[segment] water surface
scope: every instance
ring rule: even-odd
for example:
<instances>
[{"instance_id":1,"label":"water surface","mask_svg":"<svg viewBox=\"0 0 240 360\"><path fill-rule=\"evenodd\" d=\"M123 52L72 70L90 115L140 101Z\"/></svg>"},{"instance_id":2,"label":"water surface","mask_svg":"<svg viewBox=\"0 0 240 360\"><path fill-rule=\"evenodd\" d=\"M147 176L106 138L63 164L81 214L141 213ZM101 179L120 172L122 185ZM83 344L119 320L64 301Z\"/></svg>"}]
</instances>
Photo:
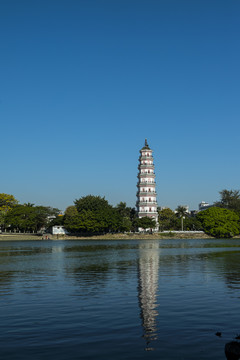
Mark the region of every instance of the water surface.
<instances>
[{"instance_id":1,"label":"water surface","mask_svg":"<svg viewBox=\"0 0 240 360\"><path fill-rule=\"evenodd\" d=\"M172 240L94 241L35 241L17 242L13 241L0 243L0 359L6 359L94 359L190 359L225 359L224 344L233 339L240 330L240 240ZM214 335L218 331L222 332L221 338Z\"/></svg>"}]
</instances>

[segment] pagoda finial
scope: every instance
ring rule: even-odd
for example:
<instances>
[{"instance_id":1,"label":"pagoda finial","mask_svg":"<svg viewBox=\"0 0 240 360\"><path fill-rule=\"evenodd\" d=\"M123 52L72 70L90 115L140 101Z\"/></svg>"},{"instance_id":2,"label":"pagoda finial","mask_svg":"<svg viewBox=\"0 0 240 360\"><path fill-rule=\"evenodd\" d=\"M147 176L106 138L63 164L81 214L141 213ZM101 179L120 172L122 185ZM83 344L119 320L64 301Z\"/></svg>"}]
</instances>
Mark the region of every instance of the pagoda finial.
<instances>
[{"instance_id":1,"label":"pagoda finial","mask_svg":"<svg viewBox=\"0 0 240 360\"><path fill-rule=\"evenodd\" d=\"M145 139L145 145L143 149L149 149L149 146L147 142L147 139Z\"/></svg>"},{"instance_id":2,"label":"pagoda finial","mask_svg":"<svg viewBox=\"0 0 240 360\"><path fill-rule=\"evenodd\" d=\"M145 144L143 148L140 150L145 150L143 149L147 150L145 149L150 150L147 140L146 138L145 140Z\"/></svg>"}]
</instances>

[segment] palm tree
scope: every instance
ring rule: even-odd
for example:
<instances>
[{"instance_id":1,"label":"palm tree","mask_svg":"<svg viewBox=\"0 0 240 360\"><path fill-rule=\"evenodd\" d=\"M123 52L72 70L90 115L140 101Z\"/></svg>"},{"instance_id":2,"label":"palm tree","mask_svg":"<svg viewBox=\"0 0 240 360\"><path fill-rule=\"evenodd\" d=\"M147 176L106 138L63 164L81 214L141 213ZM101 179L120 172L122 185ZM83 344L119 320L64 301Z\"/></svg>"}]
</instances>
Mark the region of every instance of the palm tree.
<instances>
[{"instance_id":1,"label":"palm tree","mask_svg":"<svg viewBox=\"0 0 240 360\"><path fill-rule=\"evenodd\" d=\"M188 213L187 210L188 209L184 206L179 205L176 209L176 213L177 217L181 218L181 228L183 232L183 220Z\"/></svg>"}]
</instances>

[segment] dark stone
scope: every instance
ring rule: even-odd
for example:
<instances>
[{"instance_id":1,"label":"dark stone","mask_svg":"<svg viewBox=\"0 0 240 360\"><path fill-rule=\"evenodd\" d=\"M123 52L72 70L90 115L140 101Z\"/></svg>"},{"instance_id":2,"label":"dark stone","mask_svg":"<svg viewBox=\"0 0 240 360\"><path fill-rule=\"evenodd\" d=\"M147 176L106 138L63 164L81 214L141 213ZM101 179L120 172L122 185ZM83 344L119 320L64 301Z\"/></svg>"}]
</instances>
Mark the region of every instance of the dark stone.
<instances>
[{"instance_id":1,"label":"dark stone","mask_svg":"<svg viewBox=\"0 0 240 360\"><path fill-rule=\"evenodd\" d=\"M240 343L236 341L234 341L227 343L225 346L225 354L227 358L227 360L239 360L240 358Z\"/></svg>"}]
</instances>

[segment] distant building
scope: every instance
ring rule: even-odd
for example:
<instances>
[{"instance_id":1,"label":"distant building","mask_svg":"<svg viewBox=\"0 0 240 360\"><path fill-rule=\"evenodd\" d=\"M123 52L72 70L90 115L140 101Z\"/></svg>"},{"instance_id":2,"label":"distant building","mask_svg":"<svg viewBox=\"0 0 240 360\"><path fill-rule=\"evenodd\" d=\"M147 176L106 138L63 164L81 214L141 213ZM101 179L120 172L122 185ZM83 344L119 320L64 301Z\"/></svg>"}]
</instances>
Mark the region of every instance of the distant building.
<instances>
[{"instance_id":1,"label":"distant building","mask_svg":"<svg viewBox=\"0 0 240 360\"><path fill-rule=\"evenodd\" d=\"M68 231L61 225L54 225L56 226L52 226L51 229L51 233L54 235L64 235L68 234Z\"/></svg>"},{"instance_id":2,"label":"distant building","mask_svg":"<svg viewBox=\"0 0 240 360\"><path fill-rule=\"evenodd\" d=\"M158 219L157 202L156 195L157 197L156 189L155 176L153 160L152 151L149 147L146 138L145 142L145 146L140 150L138 179L137 188L138 186L137 197L137 204L136 202L138 217L140 218L145 217L149 217L155 220L156 222L158 224ZM158 226L157 227L155 230L158 230Z\"/></svg>"},{"instance_id":3,"label":"distant building","mask_svg":"<svg viewBox=\"0 0 240 360\"><path fill-rule=\"evenodd\" d=\"M214 205L211 205L208 203L204 201L202 201L199 205L199 211L206 210L206 209L211 207Z\"/></svg>"}]
</instances>

